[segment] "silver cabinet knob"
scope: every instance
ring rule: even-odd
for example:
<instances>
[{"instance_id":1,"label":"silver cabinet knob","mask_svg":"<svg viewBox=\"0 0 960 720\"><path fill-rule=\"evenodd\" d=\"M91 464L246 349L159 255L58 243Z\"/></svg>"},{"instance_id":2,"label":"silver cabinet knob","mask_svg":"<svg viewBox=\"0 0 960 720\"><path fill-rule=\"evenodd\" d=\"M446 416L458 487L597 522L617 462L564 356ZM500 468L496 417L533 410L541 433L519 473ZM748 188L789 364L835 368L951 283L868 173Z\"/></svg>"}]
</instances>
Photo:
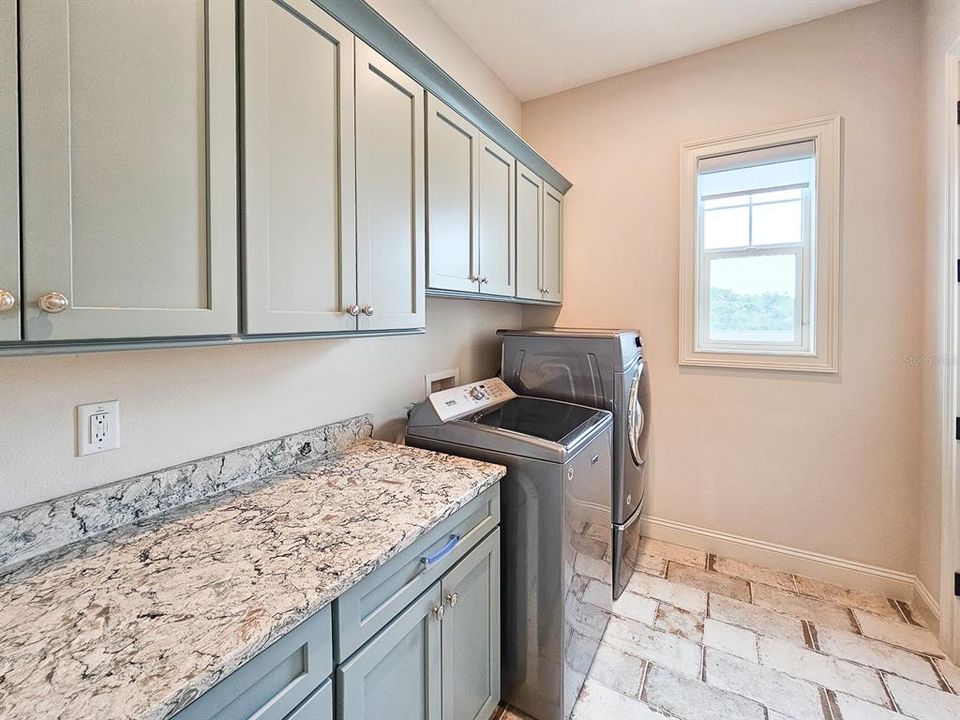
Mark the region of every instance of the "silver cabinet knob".
<instances>
[{"instance_id":1,"label":"silver cabinet knob","mask_svg":"<svg viewBox=\"0 0 960 720\"><path fill-rule=\"evenodd\" d=\"M372 305L368 304L363 306L361 310L363 314L369 317L374 314L374 309Z\"/></svg>"},{"instance_id":2,"label":"silver cabinet knob","mask_svg":"<svg viewBox=\"0 0 960 720\"><path fill-rule=\"evenodd\" d=\"M472 282L480 282L481 280L480 276L471 274L468 279Z\"/></svg>"},{"instance_id":3,"label":"silver cabinet knob","mask_svg":"<svg viewBox=\"0 0 960 720\"><path fill-rule=\"evenodd\" d=\"M442 620L445 613L445 610L442 604L433 608L433 612L435 616L438 621Z\"/></svg>"},{"instance_id":4,"label":"silver cabinet knob","mask_svg":"<svg viewBox=\"0 0 960 720\"><path fill-rule=\"evenodd\" d=\"M459 598L458 593L446 593L446 600L450 607L454 607L457 605Z\"/></svg>"},{"instance_id":5,"label":"silver cabinet knob","mask_svg":"<svg viewBox=\"0 0 960 720\"><path fill-rule=\"evenodd\" d=\"M344 311L351 316L355 317L359 315L360 311L359 305L355 304L350 304Z\"/></svg>"},{"instance_id":6,"label":"silver cabinet knob","mask_svg":"<svg viewBox=\"0 0 960 720\"><path fill-rule=\"evenodd\" d=\"M16 299L13 293L4 289L0 289L0 312L9 311L16 305Z\"/></svg>"},{"instance_id":7,"label":"silver cabinet knob","mask_svg":"<svg viewBox=\"0 0 960 720\"><path fill-rule=\"evenodd\" d=\"M60 313L67 309L69 305L69 301L65 295L59 292L47 292L39 297L37 303L39 308L43 311L50 314L55 314Z\"/></svg>"},{"instance_id":8,"label":"silver cabinet knob","mask_svg":"<svg viewBox=\"0 0 960 720\"><path fill-rule=\"evenodd\" d=\"M479 279L480 284L486 284L488 283L488 279L487 277L483 277Z\"/></svg>"}]
</instances>

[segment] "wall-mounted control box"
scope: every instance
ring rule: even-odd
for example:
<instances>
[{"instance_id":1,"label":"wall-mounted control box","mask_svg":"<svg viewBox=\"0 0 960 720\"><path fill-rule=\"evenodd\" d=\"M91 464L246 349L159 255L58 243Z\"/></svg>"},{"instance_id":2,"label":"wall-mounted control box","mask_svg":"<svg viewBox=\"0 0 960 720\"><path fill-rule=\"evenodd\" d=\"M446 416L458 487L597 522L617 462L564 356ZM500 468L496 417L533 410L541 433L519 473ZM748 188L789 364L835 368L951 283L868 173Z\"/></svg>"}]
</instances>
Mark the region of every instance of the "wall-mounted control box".
<instances>
[{"instance_id":1,"label":"wall-mounted control box","mask_svg":"<svg viewBox=\"0 0 960 720\"><path fill-rule=\"evenodd\" d=\"M119 448L119 400L108 401L77 406L77 456L85 456Z\"/></svg>"}]
</instances>

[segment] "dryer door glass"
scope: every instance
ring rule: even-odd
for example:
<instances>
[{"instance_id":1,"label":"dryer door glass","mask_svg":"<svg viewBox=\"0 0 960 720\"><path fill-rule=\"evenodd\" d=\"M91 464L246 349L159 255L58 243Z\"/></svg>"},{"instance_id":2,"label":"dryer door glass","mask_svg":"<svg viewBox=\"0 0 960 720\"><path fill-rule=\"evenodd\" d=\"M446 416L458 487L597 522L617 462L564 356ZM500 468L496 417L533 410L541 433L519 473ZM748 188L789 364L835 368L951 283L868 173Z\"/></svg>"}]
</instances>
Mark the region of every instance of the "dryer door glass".
<instances>
[{"instance_id":1,"label":"dryer door glass","mask_svg":"<svg viewBox=\"0 0 960 720\"><path fill-rule=\"evenodd\" d=\"M641 384L645 369L645 363L641 362L639 366L631 388L628 404L629 419L628 436L632 456L635 464L639 466L643 464L645 460L643 456L644 449L643 434L645 427L645 417L641 399Z\"/></svg>"}]
</instances>

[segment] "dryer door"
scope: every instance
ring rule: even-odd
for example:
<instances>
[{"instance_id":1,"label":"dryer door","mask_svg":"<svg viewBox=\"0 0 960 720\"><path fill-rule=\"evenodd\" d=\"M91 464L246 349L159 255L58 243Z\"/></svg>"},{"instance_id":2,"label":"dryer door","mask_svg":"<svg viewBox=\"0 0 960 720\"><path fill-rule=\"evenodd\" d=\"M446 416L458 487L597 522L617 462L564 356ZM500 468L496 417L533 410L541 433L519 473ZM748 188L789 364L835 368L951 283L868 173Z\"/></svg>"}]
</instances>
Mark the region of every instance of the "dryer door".
<instances>
[{"instance_id":1,"label":"dryer door","mask_svg":"<svg viewBox=\"0 0 960 720\"><path fill-rule=\"evenodd\" d=\"M635 464L639 467L645 463L647 428L645 406L648 395L646 389L648 385L646 369L646 363L641 361L633 381L628 401L628 426L627 433L632 457Z\"/></svg>"}]
</instances>

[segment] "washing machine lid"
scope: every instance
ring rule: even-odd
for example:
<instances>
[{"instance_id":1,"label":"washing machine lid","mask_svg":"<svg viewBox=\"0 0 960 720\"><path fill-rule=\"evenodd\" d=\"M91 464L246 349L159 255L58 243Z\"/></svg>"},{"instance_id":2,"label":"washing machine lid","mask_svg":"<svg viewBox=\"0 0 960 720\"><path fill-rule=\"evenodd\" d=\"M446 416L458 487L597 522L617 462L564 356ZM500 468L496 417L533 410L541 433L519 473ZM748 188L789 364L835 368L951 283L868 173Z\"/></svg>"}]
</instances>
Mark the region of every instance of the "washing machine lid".
<instances>
[{"instance_id":1,"label":"washing machine lid","mask_svg":"<svg viewBox=\"0 0 960 720\"><path fill-rule=\"evenodd\" d=\"M612 414L607 411L553 400L520 396L499 408L478 416L442 423L428 402L419 404L412 410L408 421L407 436L479 449L560 463L566 462L599 433L606 431L612 424Z\"/></svg>"},{"instance_id":2,"label":"washing machine lid","mask_svg":"<svg viewBox=\"0 0 960 720\"><path fill-rule=\"evenodd\" d=\"M593 426L591 422L598 414L597 409L575 404L522 396L509 401L503 406L474 420L479 424L505 431L521 434L560 444L568 448L575 446Z\"/></svg>"}]
</instances>

